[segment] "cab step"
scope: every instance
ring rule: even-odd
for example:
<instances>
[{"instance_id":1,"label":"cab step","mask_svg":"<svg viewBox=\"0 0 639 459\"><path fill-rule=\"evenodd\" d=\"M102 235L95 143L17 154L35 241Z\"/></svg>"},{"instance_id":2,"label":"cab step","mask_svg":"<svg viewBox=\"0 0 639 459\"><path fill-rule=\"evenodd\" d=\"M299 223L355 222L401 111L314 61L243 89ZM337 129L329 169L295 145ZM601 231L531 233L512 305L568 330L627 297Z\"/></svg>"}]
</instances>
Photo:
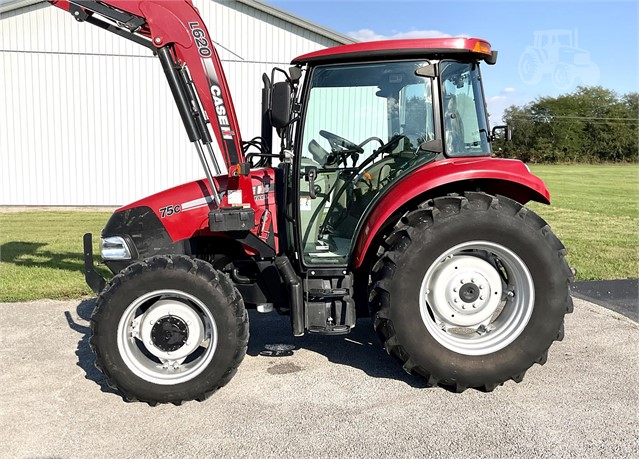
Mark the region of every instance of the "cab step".
<instances>
[{"instance_id":1,"label":"cab step","mask_svg":"<svg viewBox=\"0 0 639 459\"><path fill-rule=\"evenodd\" d=\"M324 270L316 269L308 273L304 281L304 310L305 328L310 334L339 335L348 334L355 325L355 304L353 298L353 276L345 270L328 269Z\"/></svg>"}]
</instances>

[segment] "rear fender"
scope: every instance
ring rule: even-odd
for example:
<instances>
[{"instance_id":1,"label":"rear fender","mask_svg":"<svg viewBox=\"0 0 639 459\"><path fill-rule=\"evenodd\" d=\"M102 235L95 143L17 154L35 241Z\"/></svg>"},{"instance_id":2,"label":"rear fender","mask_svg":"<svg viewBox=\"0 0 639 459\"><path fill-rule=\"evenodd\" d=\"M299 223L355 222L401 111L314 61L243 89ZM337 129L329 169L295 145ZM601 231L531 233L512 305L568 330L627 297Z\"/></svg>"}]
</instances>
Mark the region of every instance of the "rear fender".
<instances>
[{"instance_id":1,"label":"rear fender","mask_svg":"<svg viewBox=\"0 0 639 459\"><path fill-rule=\"evenodd\" d=\"M524 204L530 200L550 204L549 192L543 181L532 173L524 163L518 160L491 158L455 158L430 163L412 172L387 191L377 202L371 212L366 217L359 233L353 254L353 269L361 266L368 250L378 233L392 221L394 215L406 209L406 205L412 201L418 201L446 193L481 190L491 194L500 194Z\"/></svg>"}]
</instances>

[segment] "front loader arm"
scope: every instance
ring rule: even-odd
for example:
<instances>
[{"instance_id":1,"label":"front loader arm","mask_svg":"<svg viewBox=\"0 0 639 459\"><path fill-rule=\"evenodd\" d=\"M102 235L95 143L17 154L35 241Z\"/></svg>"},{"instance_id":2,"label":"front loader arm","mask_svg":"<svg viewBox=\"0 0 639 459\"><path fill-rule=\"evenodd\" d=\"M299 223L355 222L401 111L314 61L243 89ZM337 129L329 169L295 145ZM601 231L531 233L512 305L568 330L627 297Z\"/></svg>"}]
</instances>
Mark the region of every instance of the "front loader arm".
<instances>
[{"instance_id":1,"label":"front loader arm","mask_svg":"<svg viewBox=\"0 0 639 459\"><path fill-rule=\"evenodd\" d=\"M240 131L231 96L218 54L212 45L212 41L203 20L190 0L111 0L97 2L93 0L49 0L53 5L69 12L79 21L87 21L153 49L160 59L190 140L196 143L201 160L204 156L200 143L208 147L218 174L219 169L210 146L212 139L207 127L210 123L230 176L236 178L236 188L243 190L243 202L255 206L252 188L243 182L247 181L248 166L243 155ZM212 175L203 159L204 169L213 189Z\"/></svg>"}]
</instances>

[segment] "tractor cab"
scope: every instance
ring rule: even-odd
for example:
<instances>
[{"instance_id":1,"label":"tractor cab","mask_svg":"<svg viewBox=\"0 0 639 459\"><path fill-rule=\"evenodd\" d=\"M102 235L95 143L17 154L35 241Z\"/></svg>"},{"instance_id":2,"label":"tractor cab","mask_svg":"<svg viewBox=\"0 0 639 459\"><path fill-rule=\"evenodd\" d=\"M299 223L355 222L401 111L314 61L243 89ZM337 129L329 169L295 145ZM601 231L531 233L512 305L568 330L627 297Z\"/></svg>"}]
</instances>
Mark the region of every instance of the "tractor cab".
<instances>
[{"instance_id":1,"label":"tractor cab","mask_svg":"<svg viewBox=\"0 0 639 459\"><path fill-rule=\"evenodd\" d=\"M382 195L402 178L430 162L451 157L487 156L491 155L489 130L478 62L494 63L496 56L487 43L477 39L431 39L427 40L407 40L348 45L301 56L292 62L306 69L303 87L300 92L298 122L291 124L286 135L294 140L292 147L295 158L291 183L293 195L299 197L292 210L299 225L293 230L304 266L347 266L364 219Z\"/></svg>"}]
</instances>

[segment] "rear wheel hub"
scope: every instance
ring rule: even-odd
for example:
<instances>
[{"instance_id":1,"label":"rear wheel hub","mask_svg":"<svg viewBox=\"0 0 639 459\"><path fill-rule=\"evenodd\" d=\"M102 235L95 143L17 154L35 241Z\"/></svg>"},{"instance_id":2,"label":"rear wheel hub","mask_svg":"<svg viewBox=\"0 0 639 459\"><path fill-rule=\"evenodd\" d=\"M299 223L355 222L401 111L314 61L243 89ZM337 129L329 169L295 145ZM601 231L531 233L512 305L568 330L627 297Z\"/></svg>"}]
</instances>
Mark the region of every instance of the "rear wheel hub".
<instances>
[{"instance_id":1,"label":"rear wheel hub","mask_svg":"<svg viewBox=\"0 0 639 459\"><path fill-rule=\"evenodd\" d=\"M420 310L423 322L430 334L441 344L450 350L465 355L486 355L504 348L514 341L524 330L532 313L534 305L534 283L526 265L518 255L505 246L490 241L468 241L447 250L432 262L423 279L420 295Z\"/></svg>"},{"instance_id":2,"label":"rear wheel hub","mask_svg":"<svg viewBox=\"0 0 639 459\"><path fill-rule=\"evenodd\" d=\"M472 303L479 298L479 290L478 286L473 283L467 283L462 286L460 290L460 297L464 303Z\"/></svg>"}]
</instances>

